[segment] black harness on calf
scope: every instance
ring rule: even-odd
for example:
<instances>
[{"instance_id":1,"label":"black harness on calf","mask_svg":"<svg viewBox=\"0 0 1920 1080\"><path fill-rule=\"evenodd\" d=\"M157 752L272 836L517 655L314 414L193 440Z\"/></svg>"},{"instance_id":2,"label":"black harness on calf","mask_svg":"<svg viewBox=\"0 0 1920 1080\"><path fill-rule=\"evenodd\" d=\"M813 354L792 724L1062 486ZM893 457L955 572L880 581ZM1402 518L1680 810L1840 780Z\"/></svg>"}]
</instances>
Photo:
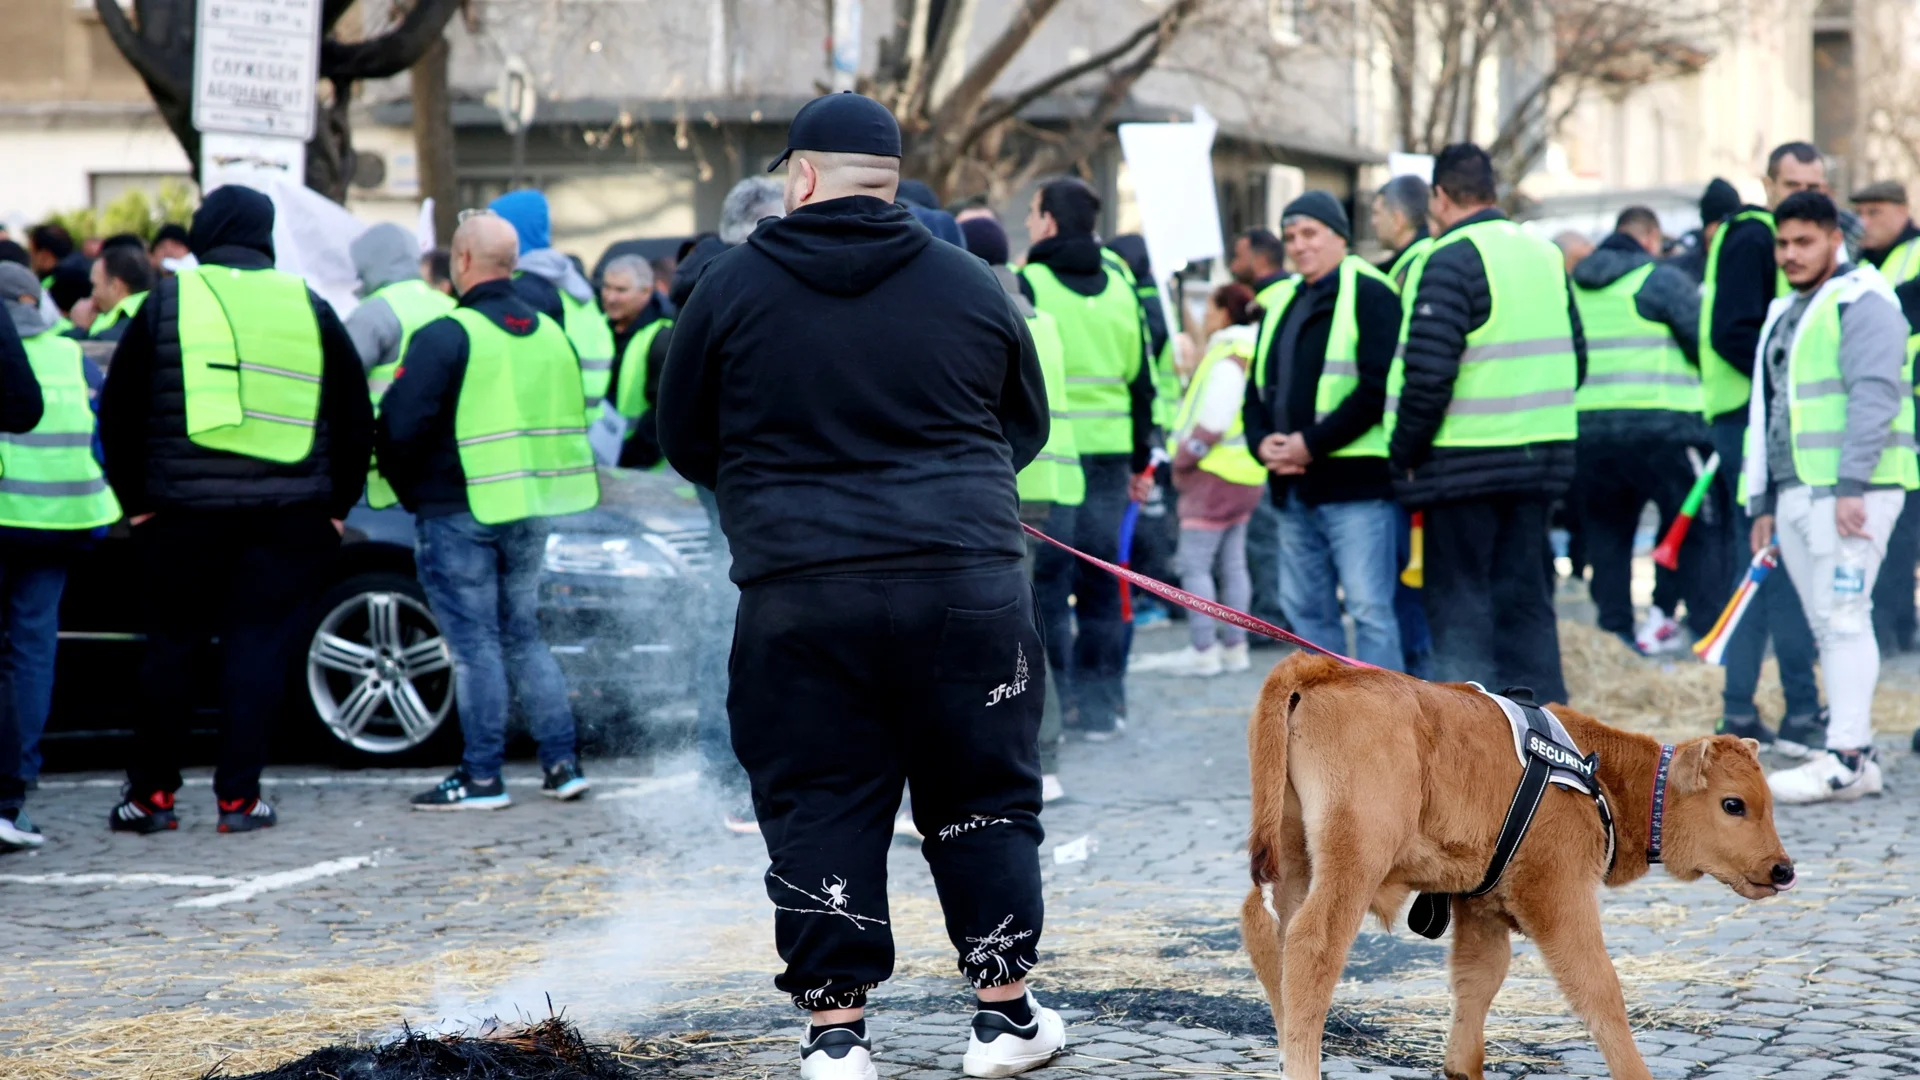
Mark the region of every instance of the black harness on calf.
<instances>
[{"instance_id":1,"label":"black harness on calf","mask_svg":"<svg viewBox=\"0 0 1920 1080\"><path fill-rule=\"evenodd\" d=\"M1525 768L1500 831L1491 862L1481 883L1465 896L1478 898L1495 888L1528 831L1549 784L1556 784L1592 796L1607 838L1608 872L1613 870L1616 854L1616 836L1611 812L1596 780L1598 754L1581 755L1577 748L1558 740L1562 730L1547 711L1533 702L1530 688L1512 687L1497 696L1472 683L1496 702L1510 721L1514 709L1525 722L1524 738L1520 741ZM1410 930L1430 939L1440 939L1450 926L1452 894L1422 892L1416 899L1407 917Z\"/></svg>"}]
</instances>

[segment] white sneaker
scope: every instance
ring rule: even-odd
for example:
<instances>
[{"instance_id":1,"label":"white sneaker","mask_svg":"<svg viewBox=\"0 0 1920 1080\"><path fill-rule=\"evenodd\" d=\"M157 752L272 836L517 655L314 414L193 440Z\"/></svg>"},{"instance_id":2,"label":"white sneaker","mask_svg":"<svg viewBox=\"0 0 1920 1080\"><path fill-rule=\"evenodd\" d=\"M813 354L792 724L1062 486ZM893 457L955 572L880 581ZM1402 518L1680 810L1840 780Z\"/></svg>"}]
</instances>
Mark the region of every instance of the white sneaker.
<instances>
[{"instance_id":1,"label":"white sneaker","mask_svg":"<svg viewBox=\"0 0 1920 1080\"><path fill-rule=\"evenodd\" d=\"M1197 677L1211 677L1219 674L1223 671L1222 649L1216 646L1203 651L1195 649L1190 645L1172 652L1142 655L1129 662L1129 673L1145 673Z\"/></svg>"},{"instance_id":2,"label":"white sneaker","mask_svg":"<svg viewBox=\"0 0 1920 1080\"><path fill-rule=\"evenodd\" d=\"M1806 804L1829 801L1853 801L1871 793L1878 793L1885 785L1870 750L1859 771L1849 769L1835 752L1820 753L1801 765L1772 773L1767 778L1775 801L1785 804Z\"/></svg>"},{"instance_id":3,"label":"white sneaker","mask_svg":"<svg viewBox=\"0 0 1920 1080\"><path fill-rule=\"evenodd\" d=\"M1243 672L1250 669L1249 645L1244 642L1238 645L1220 646L1222 671L1229 673Z\"/></svg>"},{"instance_id":4,"label":"white sneaker","mask_svg":"<svg viewBox=\"0 0 1920 1080\"><path fill-rule=\"evenodd\" d=\"M30 821L22 810L13 820L0 816L0 850L12 850L39 847L44 844L45 837Z\"/></svg>"},{"instance_id":5,"label":"white sneaker","mask_svg":"<svg viewBox=\"0 0 1920 1080\"><path fill-rule=\"evenodd\" d=\"M801 1042L801 1080L879 1080L872 1059L870 1039L861 1037L844 1028L830 1029L809 1043L811 1024L803 1027Z\"/></svg>"},{"instance_id":6,"label":"white sneaker","mask_svg":"<svg viewBox=\"0 0 1920 1080\"><path fill-rule=\"evenodd\" d=\"M1678 652L1685 648L1680 624L1658 606L1651 606L1646 619L1635 632L1636 647L1644 655L1653 656Z\"/></svg>"},{"instance_id":7,"label":"white sneaker","mask_svg":"<svg viewBox=\"0 0 1920 1080\"><path fill-rule=\"evenodd\" d=\"M1016 1025L1003 1014L989 1010L978 1010L972 1019L968 1049L962 1061L966 1076L983 1078L1010 1077L1045 1066L1066 1047L1065 1023L1055 1010L1040 1007L1030 990L1025 1000L1033 1015L1032 1022L1024 1026Z\"/></svg>"},{"instance_id":8,"label":"white sneaker","mask_svg":"<svg viewBox=\"0 0 1920 1080\"><path fill-rule=\"evenodd\" d=\"M1057 774L1042 774L1042 800L1044 804L1053 802L1065 797L1065 792L1062 784Z\"/></svg>"}]
</instances>

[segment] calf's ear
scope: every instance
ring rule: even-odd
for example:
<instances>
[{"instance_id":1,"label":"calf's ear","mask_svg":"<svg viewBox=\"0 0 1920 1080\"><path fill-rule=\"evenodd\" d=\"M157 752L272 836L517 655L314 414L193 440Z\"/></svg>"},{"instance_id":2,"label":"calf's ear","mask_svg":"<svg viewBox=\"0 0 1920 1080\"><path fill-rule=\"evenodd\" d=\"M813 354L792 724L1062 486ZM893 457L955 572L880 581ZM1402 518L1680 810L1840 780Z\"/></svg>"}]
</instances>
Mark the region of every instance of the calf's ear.
<instances>
[{"instance_id":1,"label":"calf's ear","mask_svg":"<svg viewBox=\"0 0 1920 1080\"><path fill-rule=\"evenodd\" d=\"M1713 738L1700 738L1682 745L1675 754L1671 767L1669 786L1677 794L1690 794L1706 789Z\"/></svg>"}]
</instances>

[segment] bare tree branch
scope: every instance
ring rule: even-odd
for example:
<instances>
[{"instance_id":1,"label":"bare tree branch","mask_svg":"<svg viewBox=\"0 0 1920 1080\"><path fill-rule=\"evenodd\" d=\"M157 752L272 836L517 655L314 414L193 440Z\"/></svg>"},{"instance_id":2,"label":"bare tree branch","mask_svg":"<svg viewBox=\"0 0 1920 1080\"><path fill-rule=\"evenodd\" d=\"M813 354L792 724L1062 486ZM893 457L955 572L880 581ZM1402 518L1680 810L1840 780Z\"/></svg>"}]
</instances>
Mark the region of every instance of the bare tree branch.
<instances>
[{"instance_id":1,"label":"bare tree branch","mask_svg":"<svg viewBox=\"0 0 1920 1080\"><path fill-rule=\"evenodd\" d=\"M448 23L461 6L462 0L418 0L397 26L385 33L363 42L349 44L330 39L323 40L320 51L320 70L323 78L354 81L388 77L406 70L440 39Z\"/></svg>"},{"instance_id":2,"label":"bare tree branch","mask_svg":"<svg viewBox=\"0 0 1920 1080\"><path fill-rule=\"evenodd\" d=\"M1159 16L1144 23L1119 43L1076 64L1071 65L1018 91L1013 96L983 109L975 119L971 130L961 141L963 147L985 130L1016 114L1026 106L1066 84L1124 57L1143 41L1156 36L1161 30L1167 16ZM1158 47L1152 50L1157 57Z\"/></svg>"}]
</instances>

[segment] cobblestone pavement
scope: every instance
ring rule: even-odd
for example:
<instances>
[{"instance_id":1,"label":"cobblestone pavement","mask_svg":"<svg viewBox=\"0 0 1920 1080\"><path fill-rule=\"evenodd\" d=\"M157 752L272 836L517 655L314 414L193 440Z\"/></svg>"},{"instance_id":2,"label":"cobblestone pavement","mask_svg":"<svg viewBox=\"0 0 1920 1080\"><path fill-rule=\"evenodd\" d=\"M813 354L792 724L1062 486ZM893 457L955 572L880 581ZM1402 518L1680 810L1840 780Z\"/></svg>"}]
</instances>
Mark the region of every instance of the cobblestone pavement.
<instances>
[{"instance_id":1,"label":"cobblestone pavement","mask_svg":"<svg viewBox=\"0 0 1920 1080\"><path fill-rule=\"evenodd\" d=\"M561 1006L593 1034L659 1062L649 1075L792 1076L798 1017L771 989L772 956L759 843L724 834L717 805L680 761L594 761L595 797L577 806L542 801L530 764L509 770L517 806L498 814L409 814L404 796L437 780L435 773L274 768L267 788L285 824L261 835L218 836L204 772L183 795L181 832L146 838L108 834L104 820L118 781L106 772L50 777L30 806L53 840L43 852L0 858L0 897L8 913L0 1017L0 1076L195 1076L220 1061L233 1073L278 1063L328 1041L385 1038L405 1023L430 1029ZM1270 1022L1238 945L1236 910L1245 887L1246 723L1259 672L1210 680L1133 679L1131 731L1121 741L1066 746L1063 773L1071 798L1046 809L1049 922L1036 984L1044 1000L1066 1006L1074 1052L1038 1076L1278 1076ZM1655 1077L1920 1075L1920 929L1911 839L1920 809L1920 769L1904 748L1889 748L1886 795L1847 806L1782 809L1778 825L1805 883L1783 898L1748 904L1716 884L1681 884L1659 874L1603 897L1609 942ZM1443 946L1370 925L1356 946L1330 1027L1327 1076L1431 1076L1438 1067L1447 1014ZM897 843L891 868L892 919L901 954L897 978L875 995L872 1017L882 1075L917 1080L956 1077L967 1015L926 870L911 842ZM1522 943L1490 1024L1489 1067L1505 1077L1604 1076L1594 1045L1562 1005L1530 944ZM1141 649L1174 648L1182 635L1143 631Z\"/></svg>"}]
</instances>

